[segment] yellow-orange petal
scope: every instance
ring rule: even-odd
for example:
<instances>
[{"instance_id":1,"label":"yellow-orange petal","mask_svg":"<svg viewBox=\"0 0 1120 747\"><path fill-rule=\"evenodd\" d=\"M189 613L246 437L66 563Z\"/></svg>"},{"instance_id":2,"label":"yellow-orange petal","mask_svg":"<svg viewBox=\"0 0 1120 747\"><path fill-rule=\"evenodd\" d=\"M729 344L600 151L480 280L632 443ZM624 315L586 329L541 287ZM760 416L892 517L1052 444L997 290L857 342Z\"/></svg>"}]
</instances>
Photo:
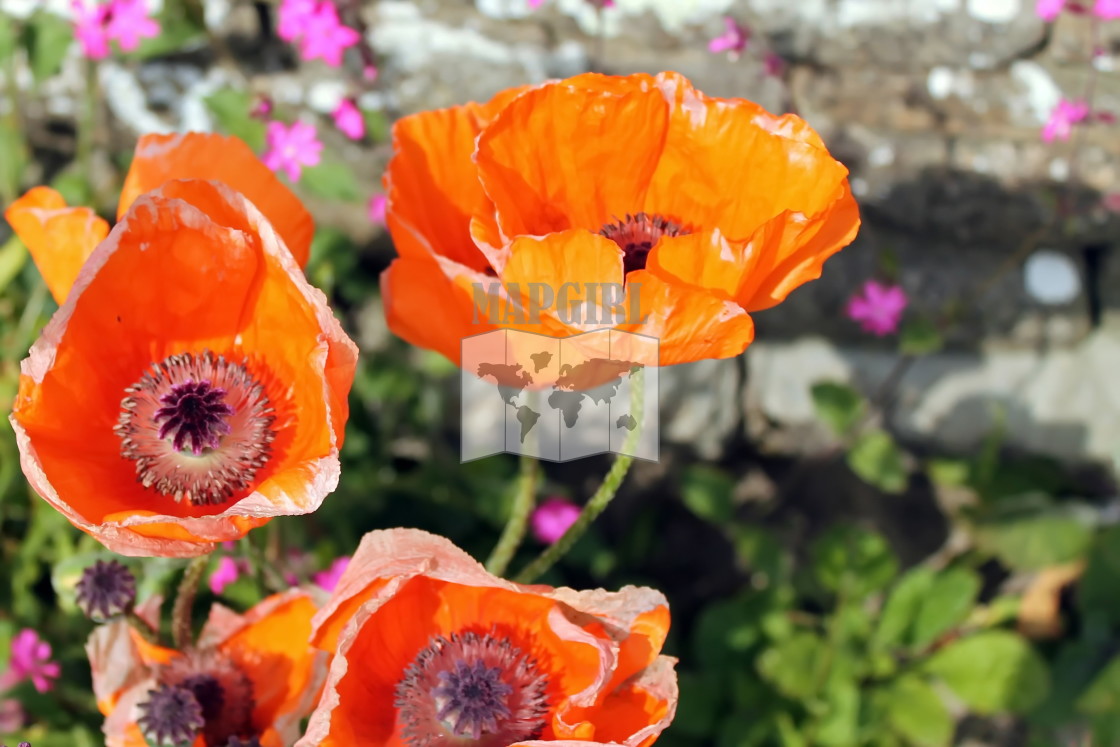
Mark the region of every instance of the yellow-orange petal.
<instances>
[{"instance_id":1,"label":"yellow-orange petal","mask_svg":"<svg viewBox=\"0 0 1120 747\"><path fill-rule=\"evenodd\" d=\"M847 169L821 147L807 142L776 134L758 123L758 106L748 101L710 99L689 88L681 88L669 100L669 126L663 150L641 209L673 220L696 230L719 229L730 241L745 241L758 227L775 216L787 211L811 216L826 210L846 183Z\"/></svg>"},{"instance_id":2,"label":"yellow-orange petal","mask_svg":"<svg viewBox=\"0 0 1120 747\"><path fill-rule=\"evenodd\" d=\"M665 366L705 359L733 357L742 353L754 339L754 325L750 317L739 305L705 289L662 278L647 269L628 273L626 308L639 308L639 321L617 326L621 331L657 338L660 365Z\"/></svg>"},{"instance_id":3,"label":"yellow-orange petal","mask_svg":"<svg viewBox=\"0 0 1120 747\"><path fill-rule=\"evenodd\" d=\"M141 194L151 191L174 179L197 179L221 182L248 198L273 226L301 268L307 263L314 231L313 218L293 192L238 138L206 133L186 133L182 134L149 134L139 137L131 166L122 188L118 210L118 221Z\"/></svg>"},{"instance_id":4,"label":"yellow-orange petal","mask_svg":"<svg viewBox=\"0 0 1120 747\"><path fill-rule=\"evenodd\" d=\"M49 187L41 186L32 189L9 206L5 213L5 218L28 249L48 288L59 305L64 302L85 261L109 231L108 223L87 207L67 207L61 194Z\"/></svg>"},{"instance_id":5,"label":"yellow-orange petal","mask_svg":"<svg viewBox=\"0 0 1120 747\"><path fill-rule=\"evenodd\" d=\"M489 214L493 210L479 182L472 156L478 134L502 108L521 93L526 87L505 90L485 104L471 102L461 106L413 114L397 121L392 129L393 152L383 182L388 200L386 220L397 250L402 257L442 257L475 270L483 270L488 263L470 238L469 227L472 216Z\"/></svg>"},{"instance_id":6,"label":"yellow-orange petal","mask_svg":"<svg viewBox=\"0 0 1120 747\"><path fill-rule=\"evenodd\" d=\"M39 494L78 527L121 554L187 556L209 552L217 542L236 539L274 515L312 512L337 483L342 419L331 407L345 398L358 354L318 290L312 288L268 222L243 195L213 181L173 182L140 198L87 262L66 303L52 319L22 365L20 389L11 417L26 476ZM192 506L143 488L137 481L133 463L120 457L120 440L113 431L125 391L150 365L176 353L204 350L245 357L257 370L278 418L272 456L247 490L221 506ZM226 225L196 206L204 205Z\"/></svg>"},{"instance_id":7,"label":"yellow-orange petal","mask_svg":"<svg viewBox=\"0 0 1120 747\"><path fill-rule=\"evenodd\" d=\"M600 88L589 88L560 81L528 91L510 103L479 136L475 158L483 187L493 203L504 236L541 235L577 227L597 232L602 225L638 210L660 157L667 126L667 106L658 92L634 90L618 93Z\"/></svg>"}]
</instances>

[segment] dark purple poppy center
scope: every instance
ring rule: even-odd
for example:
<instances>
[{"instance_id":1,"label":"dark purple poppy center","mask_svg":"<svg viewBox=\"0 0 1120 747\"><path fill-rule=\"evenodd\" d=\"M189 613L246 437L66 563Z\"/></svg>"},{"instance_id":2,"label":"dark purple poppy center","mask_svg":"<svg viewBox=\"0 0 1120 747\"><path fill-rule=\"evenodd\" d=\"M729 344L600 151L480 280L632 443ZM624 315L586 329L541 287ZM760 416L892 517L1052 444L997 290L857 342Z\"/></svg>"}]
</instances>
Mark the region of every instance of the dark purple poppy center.
<instances>
[{"instance_id":1,"label":"dark purple poppy center","mask_svg":"<svg viewBox=\"0 0 1120 747\"><path fill-rule=\"evenodd\" d=\"M511 715L506 700L513 689L501 679L502 667L488 667L482 660L470 664L463 661L456 661L453 670L438 672L440 684L430 692L439 706L437 717L449 726L456 737L467 737L478 739L483 732L490 733L497 731L499 722Z\"/></svg>"},{"instance_id":2,"label":"dark purple poppy center","mask_svg":"<svg viewBox=\"0 0 1120 747\"><path fill-rule=\"evenodd\" d=\"M640 212L632 215L628 214L623 219L605 225L599 230L599 234L613 241L624 251L624 274L645 268L649 252L662 238L690 234L691 230L674 221L658 215Z\"/></svg>"},{"instance_id":3,"label":"dark purple poppy center","mask_svg":"<svg viewBox=\"0 0 1120 747\"><path fill-rule=\"evenodd\" d=\"M201 455L204 449L217 449L222 436L230 433L231 427L227 419L235 414L234 409L225 402L226 390L212 385L208 380L195 381L189 380L176 384L160 398L161 408L156 411L154 419L159 428L158 437L162 439L170 437L176 452L188 449L195 456Z\"/></svg>"}]
</instances>

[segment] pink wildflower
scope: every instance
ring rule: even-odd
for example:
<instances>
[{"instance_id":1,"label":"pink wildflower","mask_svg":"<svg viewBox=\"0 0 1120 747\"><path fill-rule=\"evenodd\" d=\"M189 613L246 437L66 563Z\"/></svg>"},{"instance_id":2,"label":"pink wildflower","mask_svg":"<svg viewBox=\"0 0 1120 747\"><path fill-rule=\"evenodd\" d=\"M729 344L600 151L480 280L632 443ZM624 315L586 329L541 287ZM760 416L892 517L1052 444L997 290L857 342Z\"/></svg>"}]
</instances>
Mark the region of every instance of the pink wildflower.
<instances>
[{"instance_id":1,"label":"pink wildflower","mask_svg":"<svg viewBox=\"0 0 1120 747\"><path fill-rule=\"evenodd\" d=\"M363 67L362 76L368 82L375 82L379 73L377 67L372 64L368 64Z\"/></svg>"},{"instance_id":2,"label":"pink wildflower","mask_svg":"<svg viewBox=\"0 0 1120 747\"><path fill-rule=\"evenodd\" d=\"M908 303L907 297L900 285L888 286L869 279L863 286L862 295L857 294L850 299L847 308L847 316L854 321L859 322L863 330L881 336L895 332L901 319L902 314Z\"/></svg>"},{"instance_id":3,"label":"pink wildflower","mask_svg":"<svg viewBox=\"0 0 1120 747\"><path fill-rule=\"evenodd\" d=\"M319 4L318 0L282 0L278 9L278 15L277 34L279 38L287 42L292 42L301 37L315 15Z\"/></svg>"},{"instance_id":4,"label":"pink wildflower","mask_svg":"<svg viewBox=\"0 0 1120 747\"><path fill-rule=\"evenodd\" d=\"M1063 9L1065 4L1065 0L1037 0L1035 12L1037 16L1047 21L1052 21L1060 14Z\"/></svg>"},{"instance_id":5,"label":"pink wildflower","mask_svg":"<svg viewBox=\"0 0 1120 747\"><path fill-rule=\"evenodd\" d=\"M1062 98L1052 112L1049 119L1044 126L1041 135L1043 141L1049 143L1056 139L1061 140L1069 140L1073 125L1086 119L1089 113L1088 105L1081 101L1072 101Z\"/></svg>"},{"instance_id":6,"label":"pink wildflower","mask_svg":"<svg viewBox=\"0 0 1120 747\"><path fill-rule=\"evenodd\" d=\"M747 45L750 35L749 28L742 26L731 15L724 18L725 29L724 33L712 39L708 45L709 52L720 53L727 52L730 58L735 59L743 52Z\"/></svg>"},{"instance_id":7,"label":"pink wildflower","mask_svg":"<svg viewBox=\"0 0 1120 747\"><path fill-rule=\"evenodd\" d=\"M0 678L8 687L24 680L30 680L38 692L45 693L52 689L54 680L60 676L60 665L56 662L50 661L52 650L50 644L42 640L33 629L23 629L12 639L8 672Z\"/></svg>"},{"instance_id":8,"label":"pink wildflower","mask_svg":"<svg viewBox=\"0 0 1120 747\"><path fill-rule=\"evenodd\" d=\"M293 123L289 126L279 121L274 121L269 123L266 133L268 148L262 159L266 166L275 171L284 171L292 183L298 182L304 166L313 166L319 163L323 145L317 140L317 134L314 125L299 121Z\"/></svg>"},{"instance_id":9,"label":"pink wildflower","mask_svg":"<svg viewBox=\"0 0 1120 747\"><path fill-rule=\"evenodd\" d=\"M568 529L579 517L581 510L578 506L561 497L551 497L542 502L533 512L530 519L531 527L534 535L541 543L552 544L559 540Z\"/></svg>"},{"instance_id":10,"label":"pink wildflower","mask_svg":"<svg viewBox=\"0 0 1120 747\"><path fill-rule=\"evenodd\" d=\"M312 579L314 583L326 591L333 592L337 585L342 575L350 563L350 556L342 556L334 560L329 568L326 570L313 574Z\"/></svg>"},{"instance_id":11,"label":"pink wildflower","mask_svg":"<svg viewBox=\"0 0 1120 747\"><path fill-rule=\"evenodd\" d=\"M386 219L387 201L386 195L381 194L373 196L370 201L368 209L368 215L371 222L378 225L384 225Z\"/></svg>"},{"instance_id":12,"label":"pink wildflower","mask_svg":"<svg viewBox=\"0 0 1120 747\"><path fill-rule=\"evenodd\" d=\"M227 586L237 580L247 569L243 561L227 555L220 558L217 566L209 578L209 587L214 594L221 594Z\"/></svg>"},{"instance_id":13,"label":"pink wildflower","mask_svg":"<svg viewBox=\"0 0 1120 747\"><path fill-rule=\"evenodd\" d=\"M771 51L767 51L763 59L763 69L764 75L772 77L779 77L785 72L785 60L779 55Z\"/></svg>"},{"instance_id":14,"label":"pink wildflower","mask_svg":"<svg viewBox=\"0 0 1120 747\"><path fill-rule=\"evenodd\" d=\"M529 8L533 9L537 9L542 5L544 0L528 0L528 4Z\"/></svg>"},{"instance_id":15,"label":"pink wildflower","mask_svg":"<svg viewBox=\"0 0 1120 747\"><path fill-rule=\"evenodd\" d=\"M149 16L144 0L112 0L109 11L107 31L110 38L116 40L122 51L131 52L138 48L141 38L157 38L161 30L159 24Z\"/></svg>"},{"instance_id":16,"label":"pink wildflower","mask_svg":"<svg viewBox=\"0 0 1120 747\"><path fill-rule=\"evenodd\" d=\"M335 109L332 114L335 124L339 130L352 140L360 140L365 134L365 122L360 111L351 98L344 98Z\"/></svg>"},{"instance_id":17,"label":"pink wildflower","mask_svg":"<svg viewBox=\"0 0 1120 747\"><path fill-rule=\"evenodd\" d=\"M320 58L333 67L340 67L344 50L358 43L360 36L357 31L342 24L339 19L335 5L328 0L324 0L311 17L307 19L300 47L300 54L306 61Z\"/></svg>"},{"instance_id":18,"label":"pink wildflower","mask_svg":"<svg viewBox=\"0 0 1120 747\"><path fill-rule=\"evenodd\" d=\"M27 715L22 706L19 702L13 699L0 699L0 734L11 734L24 727L27 721Z\"/></svg>"},{"instance_id":19,"label":"pink wildflower","mask_svg":"<svg viewBox=\"0 0 1120 747\"><path fill-rule=\"evenodd\" d=\"M108 27L109 6L101 4L95 0L88 5L82 0L72 0L71 7L73 15L74 33L84 55L91 60L100 60L105 58L110 54Z\"/></svg>"},{"instance_id":20,"label":"pink wildflower","mask_svg":"<svg viewBox=\"0 0 1120 747\"><path fill-rule=\"evenodd\" d=\"M1097 0L1093 11L1096 16L1104 20L1120 19L1120 0Z\"/></svg>"}]
</instances>

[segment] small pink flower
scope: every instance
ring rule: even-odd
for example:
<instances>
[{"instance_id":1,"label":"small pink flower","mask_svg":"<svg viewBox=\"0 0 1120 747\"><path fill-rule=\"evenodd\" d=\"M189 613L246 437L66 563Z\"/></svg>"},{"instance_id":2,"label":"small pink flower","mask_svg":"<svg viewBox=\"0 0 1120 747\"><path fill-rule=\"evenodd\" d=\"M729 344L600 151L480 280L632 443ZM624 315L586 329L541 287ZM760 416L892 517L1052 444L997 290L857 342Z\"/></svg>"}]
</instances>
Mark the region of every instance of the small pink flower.
<instances>
[{"instance_id":1,"label":"small pink flower","mask_svg":"<svg viewBox=\"0 0 1120 747\"><path fill-rule=\"evenodd\" d=\"M860 323L863 330L881 336L895 332L900 322L902 314L908 303L907 297L900 285L891 286L883 285L873 280L868 280L863 286L862 295L857 294L850 299L847 308L847 314L850 319Z\"/></svg>"},{"instance_id":2,"label":"small pink flower","mask_svg":"<svg viewBox=\"0 0 1120 747\"><path fill-rule=\"evenodd\" d=\"M293 123L289 126L279 121L269 122L266 134L268 149L262 159L266 166L275 171L284 171L292 183L298 182L304 166L316 166L320 161L322 145L318 140L314 125L299 121Z\"/></svg>"},{"instance_id":3,"label":"small pink flower","mask_svg":"<svg viewBox=\"0 0 1120 747\"><path fill-rule=\"evenodd\" d=\"M144 0L112 0L109 9L109 16L107 31L109 37L117 41L122 51L131 52L138 48L141 38L157 38L160 32L160 26L148 13Z\"/></svg>"},{"instance_id":4,"label":"small pink flower","mask_svg":"<svg viewBox=\"0 0 1120 747\"><path fill-rule=\"evenodd\" d=\"M735 59L743 52L747 45L750 35L749 28L742 26L731 15L724 18L725 29L724 33L712 39L708 45L709 52L720 53L727 52L730 58Z\"/></svg>"},{"instance_id":5,"label":"small pink flower","mask_svg":"<svg viewBox=\"0 0 1120 747\"><path fill-rule=\"evenodd\" d=\"M530 9L537 9L543 4L544 0L528 0L528 5Z\"/></svg>"},{"instance_id":6,"label":"small pink flower","mask_svg":"<svg viewBox=\"0 0 1120 747\"><path fill-rule=\"evenodd\" d=\"M1112 192L1104 195L1101 200L1101 205L1108 211L1116 213L1120 213L1120 192Z\"/></svg>"},{"instance_id":7,"label":"small pink flower","mask_svg":"<svg viewBox=\"0 0 1120 747\"><path fill-rule=\"evenodd\" d=\"M378 225L384 225L386 219L387 199L385 195L381 194L377 194L372 197L369 203L368 211L368 215L371 222Z\"/></svg>"},{"instance_id":8,"label":"small pink flower","mask_svg":"<svg viewBox=\"0 0 1120 747\"><path fill-rule=\"evenodd\" d=\"M27 715L21 704L17 701L13 699L0 699L0 734L12 734L26 725L27 721Z\"/></svg>"},{"instance_id":9,"label":"small pink flower","mask_svg":"<svg viewBox=\"0 0 1120 747\"><path fill-rule=\"evenodd\" d=\"M343 556L334 560L329 568L326 570L313 574L312 579L314 583L326 591L333 592L337 585L342 575L350 563L350 556Z\"/></svg>"},{"instance_id":10,"label":"small pink flower","mask_svg":"<svg viewBox=\"0 0 1120 747\"><path fill-rule=\"evenodd\" d=\"M550 497L541 503L531 515L530 522L534 536L541 542L545 544L552 544L559 540L568 529L579 517L581 510L577 505L561 497Z\"/></svg>"},{"instance_id":11,"label":"small pink flower","mask_svg":"<svg viewBox=\"0 0 1120 747\"><path fill-rule=\"evenodd\" d=\"M1068 140L1071 134L1073 125L1086 119L1089 113L1088 105L1081 101L1073 101L1061 99L1052 112L1049 119L1044 126L1041 135L1043 141L1049 143L1056 139L1061 140Z\"/></svg>"},{"instance_id":12,"label":"small pink flower","mask_svg":"<svg viewBox=\"0 0 1120 747\"><path fill-rule=\"evenodd\" d=\"M366 64L363 68L362 74L364 79L368 82L375 82L379 74L377 67L371 64Z\"/></svg>"},{"instance_id":13,"label":"small pink flower","mask_svg":"<svg viewBox=\"0 0 1120 747\"><path fill-rule=\"evenodd\" d=\"M785 60L779 55L771 51L767 51L763 59L763 69L764 75L772 77L781 77L785 70Z\"/></svg>"},{"instance_id":14,"label":"small pink flower","mask_svg":"<svg viewBox=\"0 0 1120 747\"><path fill-rule=\"evenodd\" d=\"M278 9L277 36L287 42L292 42L301 37L315 15L319 4L318 0L282 0Z\"/></svg>"},{"instance_id":15,"label":"small pink flower","mask_svg":"<svg viewBox=\"0 0 1120 747\"><path fill-rule=\"evenodd\" d=\"M222 593L227 586L237 580L246 569L242 561L227 555L220 558L216 567L209 579L209 586L212 592L217 595Z\"/></svg>"},{"instance_id":16,"label":"small pink flower","mask_svg":"<svg viewBox=\"0 0 1120 747\"><path fill-rule=\"evenodd\" d=\"M1096 16L1104 20L1120 19L1120 0L1097 0L1093 11Z\"/></svg>"},{"instance_id":17,"label":"small pink flower","mask_svg":"<svg viewBox=\"0 0 1120 747\"><path fill-rule=\"evenodd\" d=\"M73 14L74 34L84 55L91 60L100 60L105 58L110 54L109 37L107 26L109 11L109 7L94 0L88 5L82 0L72 0L71 9Z\"/></svg>"},{"instance_id":18,"label":"small pink flower","mask_svg":"<svg viewBox=\"0 0 1120 747\"><path fill-rule=\"evenodd\" d=\"M320 58L333 67L340 67L344 50L358 43L360 36L357 31L342 24L339 19L336 7L332 2L326 0L319 5L315 12L306 22L300 47L300 55L307 61Z\"/></svg>"},{"instance_id":19,"label":"small pink flower","mask_svg":"<svg viewBox=\"0 0 1120 747\"><path fill-rule=\"evenodd\" d=\"M359 140L365 136L365 123L364 118L352 99L344 98L335 109L332 114L335 124L339 130L352 140Z\"/></svg>"},{"instance_id":20,"label":"small pink flower","mask_svg":"<svg viewBox=\"0 0 1120 747\"><path fill-rule=\"evenodd\" d=\"M60 665L56 662L50 661L52 650L50 644L40 639L37 633L31 629L23 629L12 639L8 673L2 678L10 685L30 679L38 693L45 693L52 689L54 680L60 676Z\"/></svg>"},{"instance_id":21,"label":"small pink flower","mask_svg":"<svg viewBox=\"0 0 1120 747\"><path fill-rule=\"evenodd\" d=\"M273 102L269 97L265 96L258 99L250 111L250 116L257 119L267 120L273 112Z\"/></svg>"},{"instance_id":22,"label":"small pink flower","mask_svg":"<svg viewBox=\"0 0 1120 747\"><path fill-rule=\"evenodd\" d=\"M1035 11L1037 16L1047 21L1052 21L1060 14L1063 9L1065 4L1065 0L1037 0Z\"/></svg>"}]
</instances>

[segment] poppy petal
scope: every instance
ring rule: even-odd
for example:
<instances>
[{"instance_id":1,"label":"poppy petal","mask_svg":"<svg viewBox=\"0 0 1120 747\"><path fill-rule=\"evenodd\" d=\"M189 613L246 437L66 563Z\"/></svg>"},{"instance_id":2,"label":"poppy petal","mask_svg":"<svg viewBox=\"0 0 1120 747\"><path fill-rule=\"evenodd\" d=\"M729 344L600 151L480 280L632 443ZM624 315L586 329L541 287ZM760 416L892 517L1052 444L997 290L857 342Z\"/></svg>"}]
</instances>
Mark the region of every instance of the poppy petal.
<instances>
[{"instance_id":1,"label":"poppy petal","mask_svg":"<svg viewBox=\"0 0 1120 747\"><path fill-rule=\"evenodd\" d=\"M509 104L479 136L475 158L481 183L495 206L499 225L505 236L538 235L575 228L598 231L601 226L639 208L660 156L667 128L667 107L656 91L616 93L578 87L563 80L528 91Z\"/></svg>"},{"instance_id":2,"label":"poppy petal","mask_svg":"<svg viewBox=\"0 0 1120 747\"><path fill-rule=\"evenodd\" d=\"M140 195L153 190L172 179L199 179L220 182L245 195L271 223L301 268L307 264L314 231L314 219L293 192L238 138L205 133L186 133L182 134L149 134L139 137L131 166L122 188L118 210L118 220L124 215Z\"/></svg>"},{"instance_id":3,"label":"poppy petal","mask_svg":"<svg viewBox=\"0 0 1120 747\"><path fill-rule=\"evenodd\" d=\"M12 203L5 212L5 217L29 251L55 301L60 305L64 302L85 261L109 231L108 223L87 207L67 207L61 194L48 187L35 187Z\"/></svg>"},{"instance_id":4,"label":"poppy petal","mask_svg":"<svg viewBox=\"0 0 1120 747\"><path fill-rule=\"evenodd\" d=\"M472 216L491 214L492 208L478 180L472 156L478 134L501 109L526 89L515 88L504 91L485 104L476 103L406 116L395 123L392 132L394 152L386 171L384 186L388 199L387 222L400 256L441 256L476 270L483 270L487 265L486 259L470 239L469 228Z\"/></svg>"}]
</instances>

